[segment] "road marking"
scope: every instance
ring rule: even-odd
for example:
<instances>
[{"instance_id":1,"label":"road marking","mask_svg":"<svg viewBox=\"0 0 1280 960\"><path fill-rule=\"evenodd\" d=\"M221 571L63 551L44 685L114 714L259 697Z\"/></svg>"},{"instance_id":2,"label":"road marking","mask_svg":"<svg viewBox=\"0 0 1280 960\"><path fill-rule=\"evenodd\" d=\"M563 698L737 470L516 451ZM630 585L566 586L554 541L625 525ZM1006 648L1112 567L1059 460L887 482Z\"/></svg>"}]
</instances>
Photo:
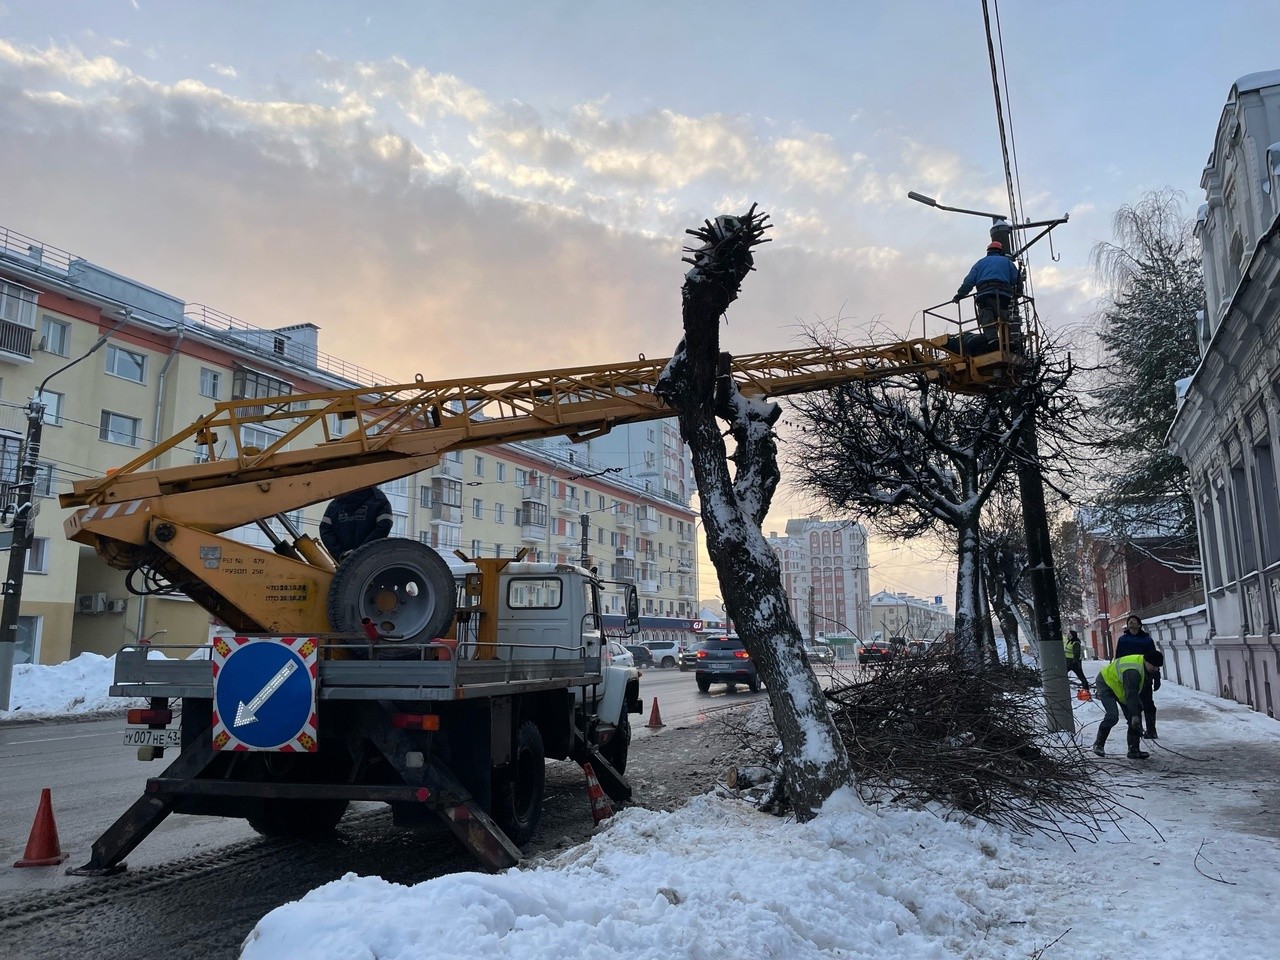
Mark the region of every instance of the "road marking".
<instances>
[{"instance_id":1,"label":"road marking","mask_svg":"<svg viewBox=\"0 0 1280 960\"><path fill-rule=\"evenodd\" d=\"M0 747L11 745L50 742L55 742L61 740L79 739L86 738L104 736L116 736L119 731L113 730L104 732L91 734L75 735L23 740L8 740L0 741Z\"/></svg>"},{"instance_id":2,"label":"road marking","mask_svg":"<svg viewBox=\"0 0 1280 960\"><path fill-rule=\"evenodd\" d=\"M246 705L242 700L238 705L233 725L237 728L257 721L256 713L266 702L284 683L298 667L296 660L289 660Z\"/></svg>"}]
</instances>

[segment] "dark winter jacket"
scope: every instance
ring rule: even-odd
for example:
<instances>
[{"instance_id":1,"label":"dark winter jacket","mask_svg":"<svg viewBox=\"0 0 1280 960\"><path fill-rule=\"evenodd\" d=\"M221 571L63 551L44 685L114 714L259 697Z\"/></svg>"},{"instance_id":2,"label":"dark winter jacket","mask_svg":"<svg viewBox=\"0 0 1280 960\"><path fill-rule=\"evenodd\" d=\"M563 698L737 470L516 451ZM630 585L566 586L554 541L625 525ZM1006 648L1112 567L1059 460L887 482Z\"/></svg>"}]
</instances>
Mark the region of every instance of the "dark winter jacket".
<instances>
[{"instance_id":1,"label":"dark winter jacket","mask_svg":"<svg viewBox=\"0 0 1280 960\"><path fill-rule=\"evenodd\" d=\"M1156 651L1157 647L1152 637L1144 630L1137 634L1132 634L1126 629L1117 640L1114 655L1115 660L1128 656ZM1160 686L1160 677L1157 673L1152 682L1152 690L1158 690Z\"/></svg>"},{"instance_id":2,"label":"dark winter jacket","mask_svg":"<svg viewBox=\"0 0 1280 960\"><path fill-rule=\"evenodd\" d=\"M388 536L393 526L394 515L388 498L374 486L345 494L330 502L320 523L320 538L326 549L336 559L368 542Z\"/></svg>"},{"instance_id":3,"label":"dark winter jacket","mask_svg":"<svg viewBox=\"0 0 1280 960\"><path fill-rule=\"evenodd\" d=\"M1114 655L1115 659L1136 654L1145 654L1149 652L1155 652L1157 648L1153 639L1145 630L1133 635L1126 630L1117 640Z\"/></svg>"},{"instance_id":4,"label":"dark winter jacket","mask_svg":"<svg viewBox=\"0 0 1280 960\"><path fill-rule=\"evenodd\" d=\"M1014 261L1001 253L991 252L975 263L964 280L957 292L957 296L963 297L971 290L976 288L979 295L988 289L1015 293L1022 280L1020 269Z\"/></svg>"}]
</instances>

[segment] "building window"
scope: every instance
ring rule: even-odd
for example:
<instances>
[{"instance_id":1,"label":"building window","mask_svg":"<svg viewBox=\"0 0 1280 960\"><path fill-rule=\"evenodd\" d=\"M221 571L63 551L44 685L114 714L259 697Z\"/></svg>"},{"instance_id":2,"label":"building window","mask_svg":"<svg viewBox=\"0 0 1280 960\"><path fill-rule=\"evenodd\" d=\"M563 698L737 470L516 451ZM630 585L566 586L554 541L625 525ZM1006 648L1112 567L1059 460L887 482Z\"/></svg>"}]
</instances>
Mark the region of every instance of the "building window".
<instances>
[{"instance_id":1,"label":"building window","mask_svg":"<svg viewBox=\"0 0 1280 960\"><path fill-rule=\"evenodd\" d=\"M52 391L46 390L40 393L39 398L45 406L42 422L47 425L62 426L64 394Z\"/></svg>"},{"instance_id":2,"label":"building window","mask_svg":"<svg viewBox=\"0 0 1280 960\"><path fill-rule=\"evenodd\" d=\"M474 539L471 541L470 554L472 558L481 556L482 546L482 542L478 539Z\"/></svg>"},{"instance_id":3,"label":"building window","mask_svg":"<svg viewBox=\"0 0 1280 960\"><path fill-rule=\"evenodd\" d=\"M232 400L267 398L292 395L293 390L292 385L286 381L245 368L235 369L233 376Z\"/></svg>"},{"instance_id":4,"label":"building window","mask_svg":"<svg viewBox=\"0 0 1280 960\"><path fill-rule=\"evenodd\" d=\"M26 572L34 574L48 574L48 538L34 537L28 550L26 562Z\"/></svg>"},{"instance_id":5,"label":"building window","mask_svg":"<svg viewBox=\"0 0 1280 960\"><path fill-rule=\"evenodd\" d=\"M494 510L494 519L496 523L505 523L505 513L504 509L505 505L502 503L496 503Z\"/></svg>"},{"instance_id":6,"label":"building window","mask_svg":"<svg viewBox=\"0 0 1280 960\"><path fill-rule=\"evenodd\" d=\"M69 345L69 324L46 315L42 317L41 344L46 352L64 357L68 355Z\"/></svg>"},{"instance_id":7,"label":"building window","mask_svg":"<svg viewBox=\"0 0 1280 960\"><path fill-rule=\"evenodd\" d=\"M138 383L145 383L146 358L143 354L128 350L113 344L108 344L106 358L106 373L110 375Z\"/></svg>"},{"instance_id":8,"label":"building window","mask_svg":"<svg viewBox=\"0 0 1280 960\"><path fill-rule=\"evenodd\" d=\"M494 556L497 558L501 558L503 555L503 545L499 543L495 544L494 551L495 549Z\"/></svg>"},{"instance_id":9,"label":"building window","mask_svg":"<svg viewBox=\"0 0 1280 960\"><path fill-rule=\"evenodd\" d=\"M240 431L241 449L254 448L261 452L267 450L281 439L282 434L249 425L242 425Z\"/></svg>"},{"instance_id":10,"label":"building window","mask_svg":"<svg viewBox=\"0 0 1280 960\"><path fill-rule=\"evenodd\" d=\"M431 487L425 485L420 488L419 497L420 495L420 507L429 509L431 507L432 493Z\"/></svg>"},{"instance_id":11,"label":"building window","mask_svg":"<svg viewBox=\"0 0 1280 960\"><path fill-rule=\"evenodd\" d=\"M217 400L220 396L222 374L218 371L202 367L200 371L199 391L201 396Z\"/></svg>"},{"instance_id":12,"label":"building window","mask_svg":"<svg viewBox=\"0 0 1280 960\"><path fill-rule=\"evenodd\" d=\"M484 477L485 471L484 457L478 455L474 457L474 472L476 477Z\"/></svg>"},{"instance_id":13,"label":"building window","mask_svg":"<svg viewBox=\"0 0 1280 960\"><path fill-rule=\"evenodd\" d=\"M495 467L495 477L498 482L505 482L506 474L506 464L501 462L496 462Z\"/></svg>"},{"instance_id":14,"label":"building window","mask_svg":"<svg viewBox=\"0 0 1280 960\"><path fill-rule=\"evenodd\" d=\"M482 500L476 497L472 502L472 514L474 519L483 519L483 507Z\"/></svg>"},{"instance_id":15,"label":"building window","mask_svg":"<svg viewBox=\"0 0 1280 960\"><path fill-rule=\"evenodd\" d=\"M53 463L41 462L37 464L33 482L33 492L36 497L49 498L54 496L53 484L54 480Z\"/></svg>"},{"instance_id":16,"label":"building window","mask_svg":"<svg viewBox=\"0 0 1280 960\"><path fill-rule=\"evenodd\" d=\"M102 410L100 424L100 440L112 443L135 447L139 445L140 431L140 420L107 410Z\"/></svg>"}]
</instances>

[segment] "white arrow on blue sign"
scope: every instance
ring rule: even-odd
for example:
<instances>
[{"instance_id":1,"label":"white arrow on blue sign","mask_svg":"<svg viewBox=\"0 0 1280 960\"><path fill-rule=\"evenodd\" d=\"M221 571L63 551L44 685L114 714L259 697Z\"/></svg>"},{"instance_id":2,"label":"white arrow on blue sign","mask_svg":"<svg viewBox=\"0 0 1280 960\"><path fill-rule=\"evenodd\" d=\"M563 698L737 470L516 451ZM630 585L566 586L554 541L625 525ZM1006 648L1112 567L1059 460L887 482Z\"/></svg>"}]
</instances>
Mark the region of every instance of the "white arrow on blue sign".
<instances>
[{"instance_id":1,"label":"white arrow on blue sign","mask_svg":"<svg viewBox=\"0 0 1280 960\"><path fill-rule=\"evenodd\" d=\"M315 684L307 665L299 654L285 644L268 640L254 640L235 647L226 657L215 677L214 699L217 711L230 735L250 749L269 750L278 748L296 739L307 727L315 707Z\"/></svg>"}]
</instances>

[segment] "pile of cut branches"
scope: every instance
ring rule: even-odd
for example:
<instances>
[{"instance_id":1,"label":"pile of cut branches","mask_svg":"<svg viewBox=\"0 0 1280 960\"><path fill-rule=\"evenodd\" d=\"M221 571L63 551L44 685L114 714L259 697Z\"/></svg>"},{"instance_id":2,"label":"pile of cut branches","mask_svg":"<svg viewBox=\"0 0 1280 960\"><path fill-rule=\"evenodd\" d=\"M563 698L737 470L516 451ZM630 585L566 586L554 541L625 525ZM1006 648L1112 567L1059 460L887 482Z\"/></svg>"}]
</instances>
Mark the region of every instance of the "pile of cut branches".
<instances>
[{"instance_id":1,"label":"pile of cut branches","mask_svg":"<svg viewBox=\"0 0 1280 960\"><path fill-rule=\"evenodd\" d=\"M1020 833L1043 832L1091 840L1104 824L1115 824L1120 812L1094 778L1092 765L1074 742L1046 733L1045 709L1035 672L1022 668L965 669L954 656L938 653L915 657L900 657L869 678L828 690L832 715L847 747L863 800L926 807L940 804L962 815L998 824Z\"/></svg>"}]
</instances>

